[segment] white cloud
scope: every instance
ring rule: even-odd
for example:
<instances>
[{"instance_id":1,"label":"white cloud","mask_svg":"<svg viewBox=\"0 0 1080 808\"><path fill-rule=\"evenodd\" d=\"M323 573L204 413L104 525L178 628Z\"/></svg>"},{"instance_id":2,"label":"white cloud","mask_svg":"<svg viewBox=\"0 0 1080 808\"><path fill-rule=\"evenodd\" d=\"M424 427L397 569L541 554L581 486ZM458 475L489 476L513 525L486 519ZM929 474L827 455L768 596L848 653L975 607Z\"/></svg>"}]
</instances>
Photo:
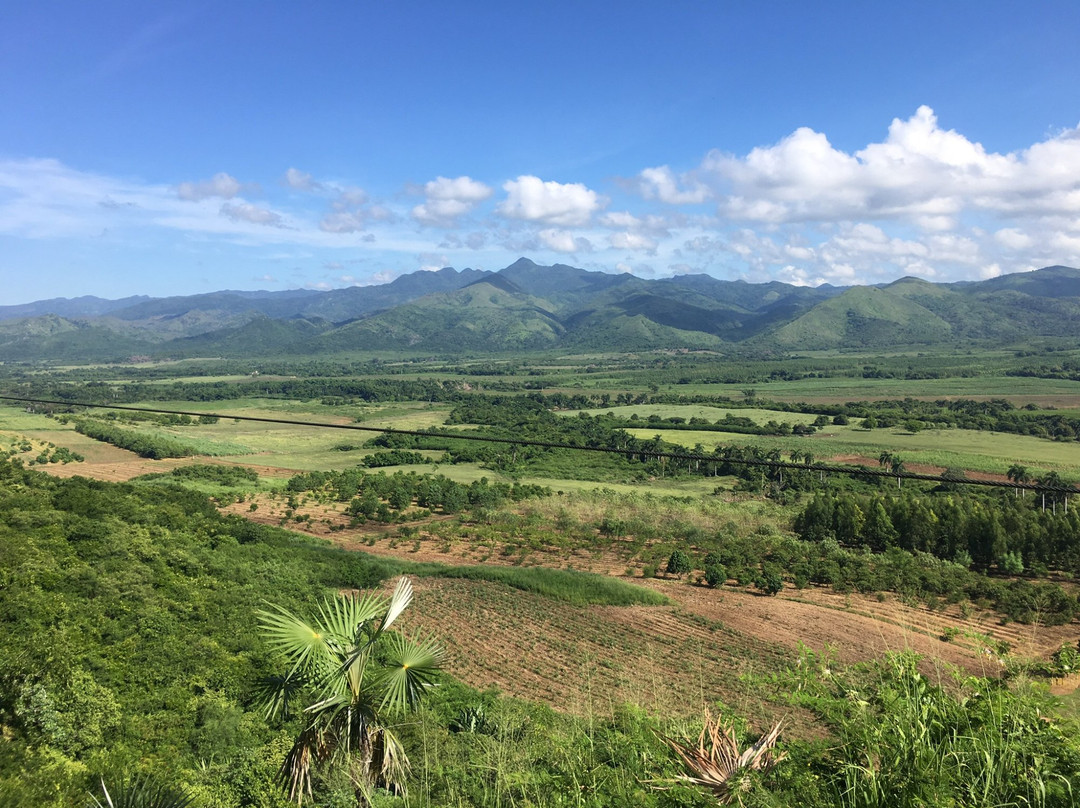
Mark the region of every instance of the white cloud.
<instances>
[{"instance_id":1,"label":"white cloud","mask_svg":"<svg viewBox=\"0 0 1080 808\"><path fill-rule=\"evenodd\" d=\"M217 197L225 199L232 199L242 191L243 187L237 179L226 173L220 172L209 180L196 182L182 182L177 188L177 196L186 201L198 201L213 197Z\"/></svg>"},{"instance_id":2,"label":"white cloud","mask_svg":"<svg viewBox=\"0 0 1080 808\"><path fill-rule=\"evenodd\" d=\"M644 252L650 254L655 254L658 245L655 240L639 233L625 231L612 234L609 237L609 242L612 247L616 249L636 251Z\"/></svg>"},{"instance_id":3,"label":"white cloud","mask_svg":"<svg viewBox=\"0 0 1080 808\"><path fill-rule=\"evenodd\" d=\"M984 212L1030 216L1080 214L1080 132L1073 128L1018 153L995 154L955 131L941 129L933 110L923 105L910 119L892 121L886 139L849 154L832 146L825 134L802 127L772 146L757 147L741 158L715 151L706 156L697 174L710 183L719 200L719 214L735 220L761 223L907 220L926 230L940 232L956 229L964 212ZM672 176L662 171L653 185L660 189Z\"/></svg>"},{"instance_id":4,"label":"white cloud","mask_svg":"<svg viewBox=\"0 0 1080 808\"><path fill-rule=\"evenodd\" d=\"M242 221L255 224L281 228L285 226L284 218L280 214L270 209L246 203L227 203L222 205L220 210L221 214L235 221Z\"/></svg>"},{"instance_id":5,"label":"white cloud","mask_svg":"<svg viewBox=\"0 0 1080 808\"><path fill-rule=\"evenodd\" d=\"M444 268L449 265L448 258L444 254L429 252L424 252L416 256L416 260L419 265L415 267L419 271L437 271Z\"/></svg>"},{"instance_id":6,"label":"white cloud","mask_svg":"<svg viewBox=\"0 0 1080 808\"><path fill-rule=\"evenodd\" d=\"M523 175L512 181L508 181L502 186L509 196L497 208L499 213L505 217L565 227L585 225L590 219L592 214L603 207L604 201L596 192L579 183L564 184L550 181L546 182L535 176Z\"/></svg>"},{"instance_id":7,"label":"white cloud","mask_svg":"<svg viewBox=\"0 0 1080 808\"><path fill-rule=\"evenodd\" d=\"M352 233L364 230L367 222L367 217L365 211L340 211L326 214L320 221L319 226L322 231L329 233L335 233L339 234Z\"/></svg>"},{"instance_id":8,"label":"white cloud","mask_svg":"<svg viewBox=\"0 0 1080 808\"><path fill-rule=\"evenodd\" d=\"M623 211L621 212L608 212L602 215L599 220L602 225L617 229L633 229L641 227L643 223L641 219L628 212Z\"/></svg>"},{"instance_id":9,"label":"white cloud","mask_svg":"<svg viewBox=\"0 0 1080 808\"><path fill-rule=\"evenodd\" d=\"M1008 249L1017 250L1022 250L1030 248L1033 244L1032 238L1025 233L1016 228L1003 228L994 233L994 239L1000 244Z\"/></svg>"},{"instance_id":10,"label":"white cloud","mask_svg":"<svg viewBox=\"0 0 1080 808\"><path fill-rule=\"evenodd\" d=\"M583 237L576 237L568 231L548 228L540 231L536 234L543 246L553 251L568 254L592 251L593 246L589 240Z\"/></svg>"},{"instance_id":11,"label":"white cloud","mask_svg":"<svg viewBox=\"0 0 1080 808\"><path fill-rule=\"evenodd\" d=\"M642 170L638 176L637 187L642 196L648 199L657 199L668 204L699 204L709 199L711 195L710 189L694 178L687 176L677 178L669 167L665 165ZM680 183L684 186L680 189Z\"/></svg>"},{"instance_id":12,"label":"white cloud","mask_svg":"<svg viewBox=\"0 0 1080 808\"><path fill-rule=\"evenodd\" d=\"M310 173L303 172L291 166L286 172L282 180L286 186L294 190L309 192L318 190L322 187L321 184L315 181Z\"/></svg>"},{"instance_id":13,"label":"white cloud","mask_svg":"<svg viewBox=\"0 0 1080 808\"><path fill-rule=\"evenodd\" d=\"M394 216L390 210L380 205L368 205L368 195L362 189L353 187L338 188L338 194L330 204L330 211L323 216L319 223L319 229L326 233L345 234L359 232L367 229L369 222L376 221L384 222L393 220Z\"/></svg>"},{"instance_id":14,"label":"white cloud","mask_svg":"<svg viewBox=\"0 0 1080 808\"><path fill-rule=\"evenodd\" d=\"M436 180L430 181L424 185L425 202L413 208L411 215L420 223L434 225L451 225L460 217L472 211L477 204L491 197L494 192L492 188L467 176L462 176L452 179L439 176Z\"/></svg>"}]
</instances>

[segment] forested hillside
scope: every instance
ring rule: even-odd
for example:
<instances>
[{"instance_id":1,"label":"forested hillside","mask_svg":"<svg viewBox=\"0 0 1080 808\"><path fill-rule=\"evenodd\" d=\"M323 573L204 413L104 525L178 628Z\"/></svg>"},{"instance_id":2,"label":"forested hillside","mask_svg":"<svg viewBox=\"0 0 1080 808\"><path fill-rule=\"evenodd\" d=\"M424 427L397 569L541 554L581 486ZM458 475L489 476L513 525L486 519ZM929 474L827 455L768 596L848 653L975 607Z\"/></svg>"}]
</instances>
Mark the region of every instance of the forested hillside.
<instances>
[{"instance_id":1,"label":"forested hillside","mask_svg":"<svg viewBox=\"0 0 1080 808\"><path fill-rule=\"evenodd\" d=\"M769 355L779 351L883 349L898 346L1001 346L1036 337L1075 339L1080 310L1080 270L1060 266L976 283L934 284L909 277L880 287L798 287L782 283L752 284L691 275L651 281L630 275L587 271L563 265L540 266L524 258L497 272L451 269L412 273L384 285L319 292L223 292L185 297L109 301L87 298L0 307L0 360L122 360L129 357L258 356L365 351L423 351L446 355L504 353L558 348L609 351L664 349L704 349Z\"/></svg>"}]
</instances>

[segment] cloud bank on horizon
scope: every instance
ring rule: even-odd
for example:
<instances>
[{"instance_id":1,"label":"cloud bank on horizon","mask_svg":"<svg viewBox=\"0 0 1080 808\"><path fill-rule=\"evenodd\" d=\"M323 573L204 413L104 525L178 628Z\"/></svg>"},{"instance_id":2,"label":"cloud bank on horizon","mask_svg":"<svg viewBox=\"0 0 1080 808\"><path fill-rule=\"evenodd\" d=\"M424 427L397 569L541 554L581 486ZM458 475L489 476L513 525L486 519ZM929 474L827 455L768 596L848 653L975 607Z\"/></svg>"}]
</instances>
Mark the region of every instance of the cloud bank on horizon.
<instances>
[{"instance_id":1,"label":"cloud bank on horizon","mask_svg":"<svg viewBox=\"0 0 1080 808\"><path fill-rule=\"evenodd\" d=\"M941 127L932 108L923 105L907 118L894 118L881 139L849 152L832 145L828 133L802 127L739 155L717 146L689 167L640 166L595 188L566 176L563 181L527 174L511 177L437 176L421 184L371 190L337 178L313 176L303 165L282 165L278 176L246 177L227 166L207 177L177 177L175 184L146 183L132 177L108 176L42 156L0 159L0 240L59 262L67 252L99 257L122 251L149 257L165 246L202 266L208 288L309 286L315 288L383 282L405 272L446 266L500 268L523 254L535 260L657 277L698 272L759 282L773 279L798 284L867 284L912 275L936 281L973 280L1055 264L1080 266L1080 128L1066 129L1009 154L992 152L960 132ZM226 273L221 267L302 260L321 264L320 277L294 278L275 272ZM179 293L131 286L126 293ZM44 296L27 283L28 295Z\"/></svg>"}]
</instances>

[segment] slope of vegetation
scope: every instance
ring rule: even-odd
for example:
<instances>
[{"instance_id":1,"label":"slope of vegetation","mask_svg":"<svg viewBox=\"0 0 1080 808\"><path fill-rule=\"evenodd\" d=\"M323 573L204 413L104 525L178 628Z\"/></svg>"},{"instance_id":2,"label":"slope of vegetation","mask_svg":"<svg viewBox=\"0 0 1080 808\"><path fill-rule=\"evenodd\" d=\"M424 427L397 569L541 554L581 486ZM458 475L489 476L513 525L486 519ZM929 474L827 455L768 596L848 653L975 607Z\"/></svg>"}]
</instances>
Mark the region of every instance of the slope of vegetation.
<instances>
[{"instance_id":1,"label":"slope of vegetation","mask_svg":"<svg viewBox=\"0 0 1080 808\"><path fill-rule=\"evenodd\" d=\"M142 772L187 792L198 806L286 806L275 773L295 735L298 719L267 722L256 708L261 678L279 669L277 659L253 628L253 616L266 608L266 598L298 614L311 613L318 599L335 591L371 587L406 565L341 551L287 532L220 515L205 497L174 486L103 484L83 479L55 480L6 462L0 466L0 619L6 640L0 650L0 718L6 741L0 749L0 787L7 805L46 808L83 804L101 776L114 785ZM1080 764L1075 732L1048 714L1049 706L1037 691L976 678L945 688L927 679L905 658L845 671L827 658L808 653L790 664L760 671L745 684L752 692L817 716L828 740L783 740L787 758L764 778L751 778L744 796L748 805L986 805L985 799L1048 806L1070 806ZM706 806L711 799L677 780L680 768L656 733L690 738L697 730L688 718L650 715L632 706L574 716L472 690L443 677L420 711L395 729L412 758L408 805L563 806L570 794L578 805ZM313 806L356 804L347 776L332 768L316 771ZM565 591L589 592L589 577L545 574L534 589L572 603ZM531 572L420 568L417 572L523 582ZM374 806L406 805L385 791L372 796ZM754 737L740 721L739 735ZM711 704L731 716L730 705Z\"/></svg>"}]
</instances>

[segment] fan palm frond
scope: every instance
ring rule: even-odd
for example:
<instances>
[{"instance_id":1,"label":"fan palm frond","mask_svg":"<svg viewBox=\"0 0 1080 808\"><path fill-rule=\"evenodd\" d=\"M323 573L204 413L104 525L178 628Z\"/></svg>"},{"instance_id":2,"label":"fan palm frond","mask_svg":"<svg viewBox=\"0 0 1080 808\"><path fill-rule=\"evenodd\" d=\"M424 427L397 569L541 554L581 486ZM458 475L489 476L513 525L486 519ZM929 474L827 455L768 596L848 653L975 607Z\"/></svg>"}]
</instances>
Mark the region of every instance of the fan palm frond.
<instances>
[{"instance_id":1,"label":"fan palm frond","mask_svg":"<svg viewBox=\"0 0 1080 808\"><path fill-rule=\"evenodd\" d=\"M325 600L320 604L321 628L332 638L343 645L354 645L361 641L360 635L364 629L378 617L385 612L388 607L386 599L374 593L369 593L362 596L353 594Z\"/></svg>"},{"instance_id":2,"label":"fan palm frond","mask_svg":"<svg viewBox=\"0 0 1080 808\"><path fill-rule=\"evenodd\" d=\"M115 784L111 793L102 779L101 784L104 802L92 795L93 803L92 808L188 808L193 805L193 798L173 788L153 782L147 779L136 779L127 783Z\"/></svg>"},{"instance_id":3,"label":"fan palm frond","mask_svg":"<svg viewBox=\"0 0 1080 808\"><path fill-rule=\"evenodd\" d=\"M430 685L436 672L442 664L444 655L442 648L432 639L410 639L396 633L387 641L387 655L380 679L383 696L381 707L392 712L400 711L417 704L424 689Z\"/></svg>"},{"instance_id":4,"label":"fan palm frond","mask_svg":"<svg viewBox=\"0 0 1080 808\"><path fill-rule=\"evenodd\" d=\"M384 618L380 626L380 632L386 630L401 614L411 602L413 595L412 583L403 576L399 581L392 596Z\"/></svg>"},{"instance_id":5,"label":"fan palm frond","mask_svg":"<svg viewBox=\"0 0 1080 808\"><path fill-rule=\"evenodd\" d=\"M271 647L281 652L293 663L290 674L324 668L330 658L327 632L314 627L281 607L273 606L274 611L258 611L257 615L261 626L261 632Z\"/></svg>"},{"instance_id":6,"label":"fan palm frond","mask_svg":"<svg viewBox=\"0 0 1080 808\"><path fill-rule=\"evenodd\" d=\"M719 715L714 718L706 707L704 725L696 746L664 736L660 737L682 760L691 774L682 776L684 780L709 789L721 804L730 804L747 786L746 775L752 772L767 772L786 757L786 752L776 752L775 747L783 722L777 722L772 729L744 751L740 752L733 725L724 723Z\"/></svg>"},{"instance_id":7,"label":"fan palm frond","mask_svg":"<svg viewBox=\"0 0 1080 808\"><path fill-rule=\"evenodd\" d=\"M290 715L289 700L308 685L308 678L297 672L284 675L271 675L260 678L255 696L255 701L263 706L265 720L271 720L277 718L288 719Z\"/></svg>"}]
</instances>

